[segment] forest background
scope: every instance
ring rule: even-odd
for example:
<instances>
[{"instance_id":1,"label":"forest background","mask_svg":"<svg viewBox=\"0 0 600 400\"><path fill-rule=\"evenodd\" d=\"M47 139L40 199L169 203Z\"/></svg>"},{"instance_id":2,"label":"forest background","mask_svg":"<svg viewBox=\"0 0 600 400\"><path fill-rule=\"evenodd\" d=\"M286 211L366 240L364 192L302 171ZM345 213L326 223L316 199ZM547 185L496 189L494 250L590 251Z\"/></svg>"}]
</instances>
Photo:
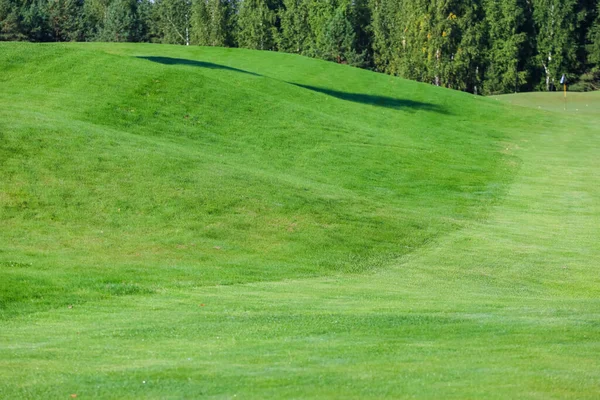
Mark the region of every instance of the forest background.
<instances>
[{"instance_id":1,"label":"forest background","mask_svg":"<svg viewBox=\"0 0 600 400\"><path fill-rule=\"evenodd\" d=\"M143 42L232 47L288 52L329 60L454 89L485 95L536 90L561 90L559 82L564 73L570 84L570 90L586 91L600 89L600 0L233 0L0 0L0 41L61 42L68 41Z\"/></svg>"}]
</instances>

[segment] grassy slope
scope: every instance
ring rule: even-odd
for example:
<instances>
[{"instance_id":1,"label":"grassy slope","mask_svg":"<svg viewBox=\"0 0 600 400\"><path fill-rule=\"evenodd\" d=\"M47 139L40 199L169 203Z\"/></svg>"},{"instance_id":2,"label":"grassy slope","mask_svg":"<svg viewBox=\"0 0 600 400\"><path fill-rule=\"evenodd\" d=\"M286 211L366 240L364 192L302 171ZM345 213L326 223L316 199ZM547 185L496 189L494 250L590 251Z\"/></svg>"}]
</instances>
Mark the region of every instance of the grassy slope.
<instances>
[{"instance_id":1,"label":"grassy slope","mask_svg":"<svg viewBox=\"0 0 600 400\"><path fill-rule=\"evenodd\" d=\"M530 111L370 73L291 56L240 51L147 46L82 46L4 47L0 64L28 54L3 76L0 115L2 190L2 226L0 254L5 316L0 333L0 393L4 397L66 398L71 392L83 397L278 397L464 397L596 398L599 394L598 274L599 188L596 171L600 140L596 120ZM257 76L229 69L152 63L129 55L151 55L199 60L261 74ZM73 65L79 77L66 85L59 75L66 65ZM429 105L385 100L382 95ZM214 283L251 282L239 286Z\"/></svg>"},{"instance_id":2,"label":"grassy slope","mask_svg":"<svg viewBox=\"0 0 600 400\"><path fill-rule=\"evenodd\" d=\"M497 196L514 168L499 150L503 133L478 129L486 111L495 109L459 93L444 94L431 88L353 69L288 55L212 49L142 46L46 46L6 45L3 54L3 112L2 217L7 227L1 234L5 262L32 264L32 268L11 269L8 302L43 301L52 305L60 296L65 304L108 294L158 291L166 287L189 287L310 276L375 268L480 215ZM172 66L137 57L154 54L169 57ZM475 120L468 123L460 100ZM45 290L44 299L35 299L37 292Z\"/></svg>"}]
</instances>

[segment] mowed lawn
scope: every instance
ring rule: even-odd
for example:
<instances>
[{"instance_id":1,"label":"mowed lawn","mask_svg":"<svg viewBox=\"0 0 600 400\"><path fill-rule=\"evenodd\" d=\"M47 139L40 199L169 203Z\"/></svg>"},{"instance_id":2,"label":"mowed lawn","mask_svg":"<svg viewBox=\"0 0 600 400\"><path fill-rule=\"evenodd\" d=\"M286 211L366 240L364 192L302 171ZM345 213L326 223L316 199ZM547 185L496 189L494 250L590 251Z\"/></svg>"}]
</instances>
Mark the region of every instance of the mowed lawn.
<instances>
[{"instance_id":1,"label":"mowed lawn","mask_svg":"<svg viewBox=\"0 0 600 400\"><path fill-rule=\"evenodd\" d=\"M596 398L600 397L600 183L600 114L539 110L539 103L553 95L512 96L522 107L315 60L268 52L147 45L72 44L66 45L0 44L0 389L0 398L311 398ZM600 96L582 93L580 100L600 110Z\"/></svg>"}]
</instances>

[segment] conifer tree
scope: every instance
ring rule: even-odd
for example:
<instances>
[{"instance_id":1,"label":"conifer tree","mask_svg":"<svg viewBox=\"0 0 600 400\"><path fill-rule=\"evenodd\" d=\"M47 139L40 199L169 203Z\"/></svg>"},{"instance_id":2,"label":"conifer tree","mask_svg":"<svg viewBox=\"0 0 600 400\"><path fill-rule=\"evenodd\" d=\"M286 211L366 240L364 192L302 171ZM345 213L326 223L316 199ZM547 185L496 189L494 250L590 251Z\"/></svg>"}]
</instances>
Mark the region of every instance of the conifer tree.
<instances>
[{"instance_id":1,"label":"conifer tree","mask_svg":"<svg viewBox=\"0 0 600 400\"><path fill-rule=\"evenodd\" d=\"M51 41L57 41L49 25L48 6L48 2L44 0L32 0L21 3L21 31L27 38L27 40L36 42ZM79 39L79 35L73 35L76 36L73 40Z\"/></svg>"},{"instance_id":2,"label":"conifer tree","mask_svg":"<svg viewBox=\"0 0 600 400\"><path fill-rule=\"evenodd\" d=\"M225 46L228 42L228 34L229 2L222 0L196 0L193 4L192 18L193 42L196 44L210 46Z\"/></svg>"},{"instance_id":3,"label":"conifer tree","mask_svg":"<svg viewBox=\"0 0 600 400\"><path fill-rule=\"evenodd\" d=\"M597 70L600 69L600 3L598 3L598 7L596 13L596 17L589 30L587 37L590 43L588 47L588 61L592 64L592 68Z\"/></svg>"},{"instance_id":4,"label":"conifer tree","mask_svg":"<svg viewBox=\"0 0 600 400\"><path fill-rule=\"evenodd\" d=\"M194 0L192 3L192 22L191 20L192 33L191 37L192 44L206 46L210 44L210 17L206 0Z\"/></svg>"},{"instance_id":5,"label":"conifer tree","mask_svg":"<svg viewBox=\"0 0 600 400\"><path fill-rule=\"evenodd\" d=\"M457 8L457 26L460 36L457 47L451 57L451 66L452 76L449 87L478 94L482 91L482 78L485 67L485 32L484 13L481 0L464 1Z\"/></svg>"},{"instance_id":6,"label":"conifer tree","mask_svg":"<svg viewBox=\"0 0 600 400\"><path fill-rule=\"evenodd\" d=\"M240 6L238 18L239 31L238 36L238 42L241 47L263 50L270 50L274 49L275 13L270 9L266 0L243 0Z\"/></svg>"},{"instance_id":7,"label":"conifer tree","mask_svg":"<svg viewBox=\"0 0 600 400\"><path fill-rule=\"evenodd\" d=\"M154 41L153 32L153 8L155 4L153 0L137 0L136 14L137 26L137 41L142 42L150 42Z\"/></svg>"},{"instance_id":8,"label":"conifer tree","mask_svg":"<svg viewBox=\"0 0 600 400\"><path fill-rule=\"evenodd\" d=\"M139 35L139 30L137 18L137 3L131 0L112 0L107 9L106 17L102 28L98 36L98 40L110 42L124 42L135 41Z\"/></svg>"},{"instance_id":9,"label":"conifer tree","mask_svg":"<svg viewBox=\"0 0 600 400\"><path fill-rule=\"evenodd\" d=\"M363 62L361 58L354 49L356 35L352 25L348 16L348 5L340 5L334 12L325 30L323 54L324 58L331 61L335 61L339 63L347 63L353 65L359 65Z\"/></svg>"},{"instance_id":10,"label":"conifer tree","mask_svg":"<svg viewBox=\"0 0 600 400\"><path fill-rule=\"evenodd\" d=\"M167 43L189 45L191 40L191 19L192 9L190 0L158 0L153 7L157 33L160 37L162 42Z\"/></svg>"},{"instance_id":11,"label":"conifer tree","mask_svg":"<svg viewBox=\"0 0 600 400\"><path fill-rule=\"evenodd\" d=\"M382 72L387 72L393 55L392 34L391 29L394 24L394 13L392 7L393 3L389 0L370 0L369 6L372 17L369 28L372 35L372 41L373 61L375 69Z\"/></svg>"},{"instance_id":12,"label":"conifer tree","mask_svg":"<svg viewBox=\"0 0 600 400\"><path fill-rule=\"evenodd\" d=\"M284 0L283 5L279 12L280 28L276 36L276 41L278 50L291 53L306 54L310 33L308 21L308 6L306 0Z\"/></svg>"},{"instance_id":13,"label":"conifer tree","mask_svg":"<svg viewBox=\"0 0 600 400\"><path fill-rule=\"evenodd\" d=\"M18 6L16 0L0 0L0 40L12 41L13 40L26 40L27 38L23 31L23 20L20 8Z\"/></svg>"},{"instance_id":14,"label":"conifer tree","mask_svg":"<svg viewBox=\"0 0 600 400\"><path fill-rule=\"evenodd\" d=\"M429 9L430 5L428 1L424 0L403 0L398 7L396 20L398 21L395 31L398 38L392 42L398 55L393 60L393 70L396 74L405 78L426 82L434 82L429 66L431 63L431 55L436 53L430 49L435 46L434 20Z\"/></svg>"},{"instance_id":15,"label":"conifer tree","mask_svg":"<svg viewBox=\"0 0 600 400\"><path fill-rule=\"evenodd\" d=\"M84 36L84 40L91 41L98 40L99 35L103 28L108 14L108 8L110 4L110 0L85 0L83 4L83 14Z\"/></svg>"},{"instance_id":16,"label":"conifer tree","mask_svg":"<svg viewBox=\"0 0 600 400\"><path fill-rule=\"evenodd\" d=\"M50 28L52 31L54 41L74 41L79 40L82 36L83 23L82 4L77 0L49 0L47 8L47 14Z\"/></svg>"},{"instance_id":17,"label":"conifer tree","mask_svg":"<svg viewBox=\"0 0 600 400\"><path fill-rule=\"evenodd\" d=\"M580 64L576 57L577 53L576 32L578 25L578 16L576 12L577 0L533 0L533 16L537 32L537 64L543 68L542 86L546 91L553 90L561 74L570 72L579 69Z\"/></svg>"},{"instance_id":18,"label":"conifer tree","mask_svg":"<svg viewBox=\"0 0 600 400\"><path fill-rule=\"evenodd\" d=\"M527 79L527 71L524 64L523 55L525 51L527 42L527 20L524 0L485 0L485 22L487 30L489 47L487 52L486 93L491 94L496 93L517 92Z\"/></svg>"},{"instance_id":19,"label":"conifer tree","mask_svg":"<svg viewBox=\"0 0 600 400\"><path fill-rule=\"evenodd\" d=\"M372 67L372 44L370 28L371 12L369 5L369 0L353 0L347 3L347 6L349 10L349 19L352 25L355 34L354 47L354 52L360 56L361 62L363 67Z\"/></svg>"},{"instance_id":20,"label":"conifer tree","mask_svg":"<svg viewBox=\"0 0 600 400\"><path fill-rule=\"evenodd\" d=\"M336 0L323 1L321 0L307 0L308 18L309 36L307 42L307 50L305 54L313 57L322 58L327 58L328 46L327 31L330 22L333 17L337 4Z\"/></svg>"}]
</instances>

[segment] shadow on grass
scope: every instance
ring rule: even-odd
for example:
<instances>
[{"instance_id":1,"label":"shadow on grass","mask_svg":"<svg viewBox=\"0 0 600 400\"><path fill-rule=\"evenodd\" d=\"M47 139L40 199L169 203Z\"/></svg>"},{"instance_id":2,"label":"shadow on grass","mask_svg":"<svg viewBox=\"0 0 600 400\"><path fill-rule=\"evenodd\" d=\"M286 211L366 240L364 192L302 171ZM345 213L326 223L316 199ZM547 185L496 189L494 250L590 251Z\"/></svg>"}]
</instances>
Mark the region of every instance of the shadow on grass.
<instances>
[{"instance_id":1,"label":"shadow on grass","mask_svg":"<svg viewBox=\"0 0 600 400\"><path fill-rule=\"evenodd\" d=\"M438 105L406 99L399 99L390 97L356 93L352 93L339 91L318 87L288 82L292 85L334 97L342 100L399 110L408 111L416 111L420 110L429 111L445 114L449 113Z\"/></svg>"},{"instance_id":2,"label":"shadow on grass","mask_svg":"<svg viewBox=\"0 0 600 400\"><path fill-rule=\"evenodd\" d=\"M261 75L248 71L215 63L185 59L167 57L145 56L137 56L137 58L143 59L162 64L167 65L184 65L212 69L217 69L230 71L242 73L251 75L256 76L261 76Z\"/></svg>"},{"instance_id":3,"label":"shadow on grass","mask_svg":"<svg viewBox=\"0 0 600 400\"><path fill-rule=\"evenodd\" d=\"M337 98L342 100L392 109L407 111L416 111L421 110L447 114L449 113L438 105L406 99L401 99L390 97L356 93L345 92L291 82L286 82L295 86ZM166 65L184 65L212 69L217 69L247 74L255 76L263 76L253 72L210 62L168 57L146 56L136 56L138 58Z\"/></svg>"}]
</instances>

